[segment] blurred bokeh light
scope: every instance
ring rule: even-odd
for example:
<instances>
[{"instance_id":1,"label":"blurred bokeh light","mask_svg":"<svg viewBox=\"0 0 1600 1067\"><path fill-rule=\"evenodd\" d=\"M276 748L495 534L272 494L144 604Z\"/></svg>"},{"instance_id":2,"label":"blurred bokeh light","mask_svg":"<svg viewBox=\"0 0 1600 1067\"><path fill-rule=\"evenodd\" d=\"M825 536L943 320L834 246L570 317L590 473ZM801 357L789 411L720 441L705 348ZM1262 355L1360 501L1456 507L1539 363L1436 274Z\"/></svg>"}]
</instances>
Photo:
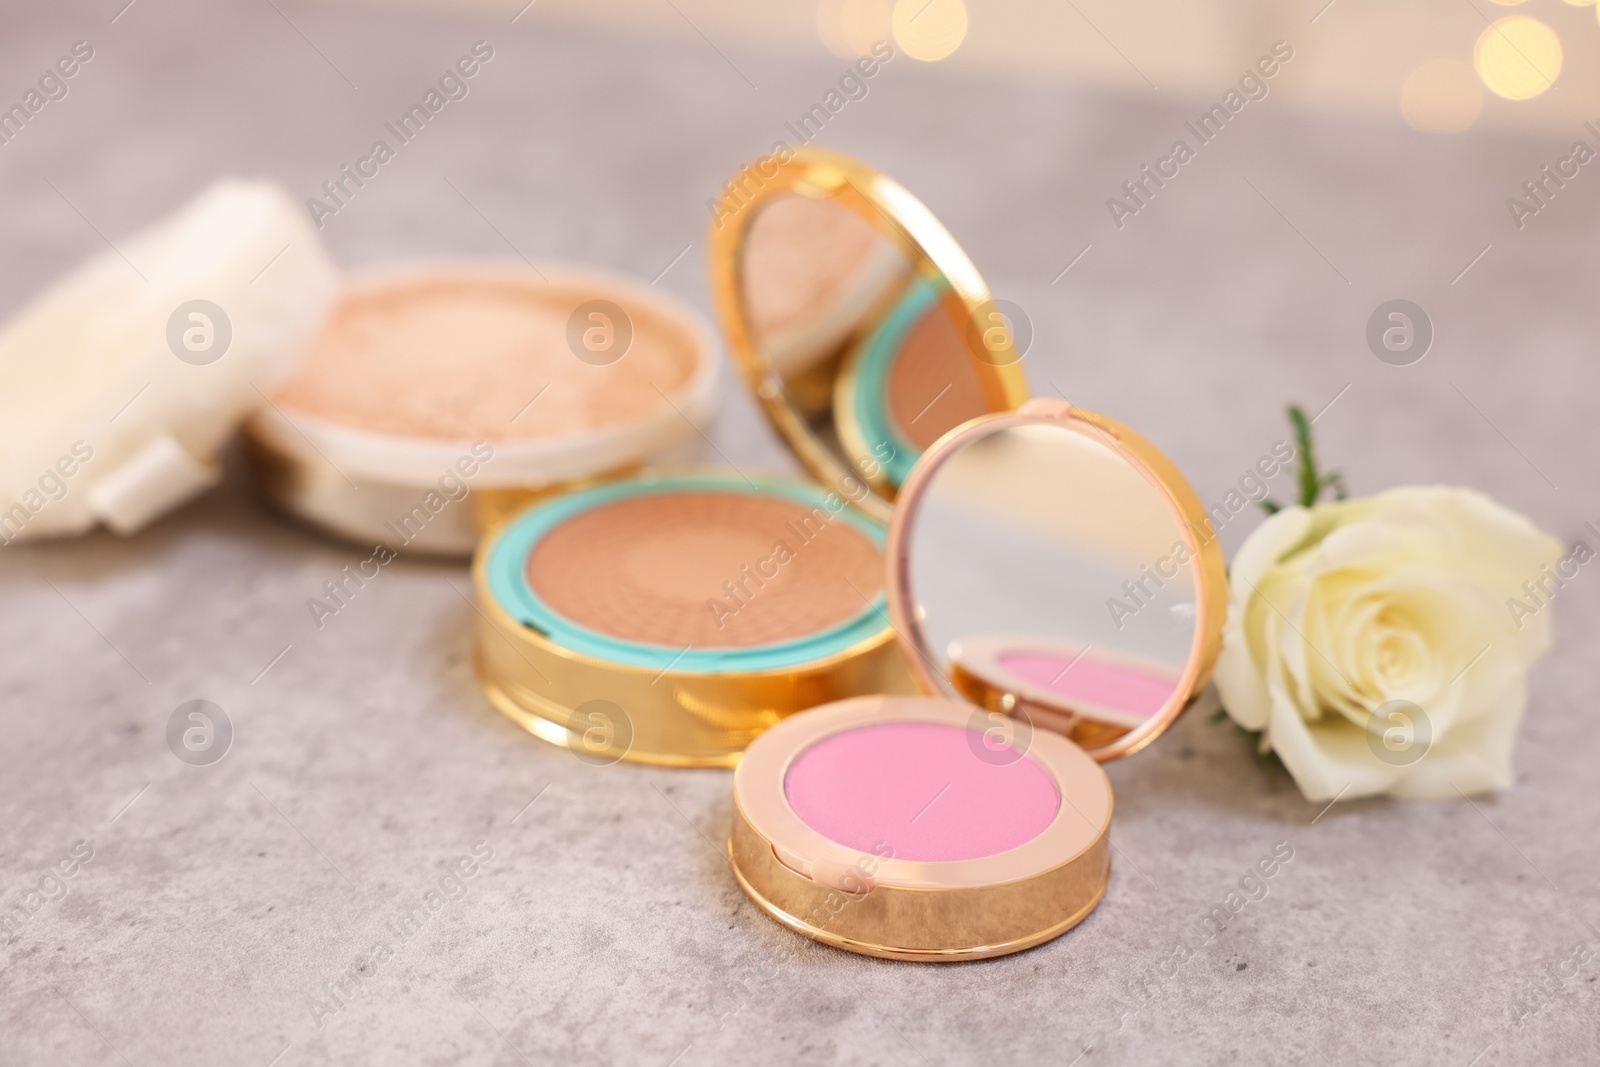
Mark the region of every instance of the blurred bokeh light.
<instances>
[{"instance_id":1,"label":"blurred bokeh light","mask_svg":"<svg viewBox=\"0 0 1600 1067\"><path fill-rule=\"evenodd\" d=\"M1475 66L1483 84L1495 94L1511 100L1526 100L1538 96L1553 86L1562 66L1562 44L1553 30L1538 20L1523 15L1499 19L1480 36L1475 51Z\"/></svg>"},{"instance_id":2,"label":"blurred bokeh light","mask_svg":"<svg viewBox=\"0 0 1600 1067\"><path fill-rule=\"evenodd\" d=\"M937 61L955 52L966 36L968 25L967 11L963 0L898 0L893 10L893 31L896 43L907 55L923 61Z\"/></svg>"},{"instance_id":3,"label":"blurred bokeh light","mask_svg":"<svg viewBox=\"0 0 1600 1067\"><path fill-rule=\"evenodd\" d=\"M869 54L876 42L893 40L891 0L820 0L817 11L817 26L819 35L825 46L836 55L849 59Z\"/></svg>"},{"instance_id":4,"label":"blurred bokeh light","mask_svg":"<svg viewBox=\"0 0 1600 1067\"><path fill-rule=\"evenodd\" d=\"M1481 113L1484 101L1484 91L1472 68L1456 58L1443 57L1426 62L1417 67L1404 83L1401 95L1401 110L1408 124L1415 129L1432 132L1459 132L1469 129Z\"/></svg>"}]
</instances>

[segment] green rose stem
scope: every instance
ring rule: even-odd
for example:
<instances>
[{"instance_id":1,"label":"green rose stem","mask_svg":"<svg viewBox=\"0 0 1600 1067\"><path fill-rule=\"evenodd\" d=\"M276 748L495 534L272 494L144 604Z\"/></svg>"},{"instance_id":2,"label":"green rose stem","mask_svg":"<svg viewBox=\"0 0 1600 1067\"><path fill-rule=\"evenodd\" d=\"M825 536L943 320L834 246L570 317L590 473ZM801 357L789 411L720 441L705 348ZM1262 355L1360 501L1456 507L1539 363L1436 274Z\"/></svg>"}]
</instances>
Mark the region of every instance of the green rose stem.
<instances>
[{"instance_id":1,"label":"green rose stem","mask_svg":"<svg viewBox=\"0 0 1600 1067\"><path fill-rule=\"evenodd\" d=\"M1303 507L1313 507L1330 488L1336 500L1347 500L1348 492L1341 471L1320 473L1317 466L1310 420L1298 404L1290 404L1286 410L1296 445L1296 453L1300 460L1296 468L1298 504ZM1271 774L1282 766L1275 752L1265 748L1263 741L1265 731L1253 731L1238 725L1238 730L1251 738L1257 761ZM1283 506L1270 498L1261 500L1260 505L1269 515L1280 511ZM1229 717L1226 708L1219 708L1211 717L1212 724L1220 722Z\"/></svg>"},{"instance_id":2,"label":"green rose stem","mask_svg":"<svg viewBox=\"0 0 1600 1067\"><path fill-rule=\"evenodd\" d=\"M1341 471L1331 471L1324 475L1318 473L1310 423L1301 407L1293 404L1286 409L1296 443L1297 454L1301 460L1297 467L1298 505L1310 508L1320 499L1326 489L1332 489L1336 500L1345 500L1348 495ZM1270 515L1281 510L1282 505L1268 498L1261 502L1261 507Z\"/></svg>"}]
</instances>

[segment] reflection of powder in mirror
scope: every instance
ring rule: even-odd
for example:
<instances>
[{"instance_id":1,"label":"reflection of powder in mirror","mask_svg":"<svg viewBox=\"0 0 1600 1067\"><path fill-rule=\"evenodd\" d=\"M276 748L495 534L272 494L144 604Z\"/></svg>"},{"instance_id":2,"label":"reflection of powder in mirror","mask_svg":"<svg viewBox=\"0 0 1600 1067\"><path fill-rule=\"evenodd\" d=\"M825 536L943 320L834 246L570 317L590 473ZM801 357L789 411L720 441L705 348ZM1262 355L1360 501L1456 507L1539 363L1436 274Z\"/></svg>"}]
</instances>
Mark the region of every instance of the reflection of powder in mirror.
<instances>
[{"instance_id":1,"label":"reflection of powder in mirror","mask_svg":"<svg viewBox=\"0 0 1600 1067\"><path fill-rule=\"evenodd\" d=\"M818 833L850 848L903 860L930 862L977 859L1011 850L1035 838L1052 823L1060 806L1060 795L1048 772L1025 754L1004 765L979 758L972 745L984 743L964 727L922 722L893 722L854 729L830 736L806 749L791 763L784 781L785 795L796 814Z\"/></svg>"},{"instance_id":2,"label":"reflection of powder in mirror","mask_svg":"<svg viewBox=\"0 0 1600 1067\"><path fill-rule=\"evenodd\" d=\"M779 343L785 335L803 331L848 297L863 271L882 250L885 240L861 217L834 202L784 194L765 203L751 225L742 261L743 288L754 339L764 349Z\"/></svg>"},{"instance_id":3,"label":"reflection of powder in mirror","mask_svg":"<svg viewBox=\"0 0 1600 1067\"><path fill-rule=\"evenodd\" d=\"M905 439L922 451L954 426L990 411L961 330L952 321L943 301L933 306L907 336L888 373L887 401L894 424Z\"/></svg>"},{"instance_id":4,"label":"reflection of powder in mirror","mask_svg":"<svg viewBox=\"0 0 1600 1067\"><path fill-rule=\"evenodd\" d=\"M470 440L551 437L640 421L666 409L666 398L686 384L707 354L698 351L695 338L679 324L608 291L510 280L441 275L435 278L359 288L348 294L293 378L278 392L276 400L286 407L351 427L384 434ZM566 343L567 320L579 303L599 297L620 300L633 323L633 339L624 357L599 367L577 359ZM547 385L550 393L533 412L511 421Z\"/></svg>"},{"instance_id":5,"label":"reflection of powder in mirror","mask_svg":"<svg viewBox=\"0 0 1600 1067\"><path fill-rule=\"evenodd\" d=\"M808 636L858 617L881 589L881 556L874 542L846 520L788 498L732 492L688 491L640 495L597 505L566 520L543 537L531 552L526 570L533 590L550 608L578 624L620 639L683 648L745 648Z\"/></svg>"},{"instance_id":6,"label":"reflection of powder in mirror","mask_svg":"<svg viewBox=\"0 0 1600 1067\"><path fill-rule=\"evenodd\" d=\"M1073 655L1051 652L1020 651L1003 653L997 658L1003 668L1030 685L1059 694L1068 701L1112 709L1147 718L1162 709L1176 688L1176 680L1172 677L1084 654L1075 661Z\"/></svg>"}]
</instances>

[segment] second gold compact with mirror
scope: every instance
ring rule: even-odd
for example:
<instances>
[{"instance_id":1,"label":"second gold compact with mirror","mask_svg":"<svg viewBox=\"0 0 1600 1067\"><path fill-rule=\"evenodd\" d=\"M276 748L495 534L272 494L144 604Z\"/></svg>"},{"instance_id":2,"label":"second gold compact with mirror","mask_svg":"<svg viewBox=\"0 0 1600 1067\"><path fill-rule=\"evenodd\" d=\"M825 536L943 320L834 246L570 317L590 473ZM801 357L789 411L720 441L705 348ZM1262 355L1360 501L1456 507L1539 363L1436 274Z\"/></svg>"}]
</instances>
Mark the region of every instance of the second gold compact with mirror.
<instances>
[{"instance_id":1,"label":"second gold compact with mirror","mask_svg":"<svg viewBox=\"0 0 1600 1067\"><path fill-rule=\"evenodd\" d=\"M896 182L845 156L809 148L752 165L728 182L709 235L712 284L725 337L740 369L810 477L806 479L727 468L659 468L548 497L507 521L479 547L475 568L479 613L478 667L491 702L529 731L597 763L625 759L675 766L732 766L755 737L792 713L852 695L916 692L913 677L895 643L882 575L890 502L926 446L974 416L1012 411L1028 394L1008 329L995 328L989 292L970 261L930 212Z\"/></svg>"},{"instance_id":2,"label":"second gold compact with mirror","mask_svg":"<svg viewBox=\"0 0 1600 1067\"><path fill-rule=\"evenodd\" d=\"M1222 558L1198 498L1165 457L1132 430L1058 400L1037 398L1014 413L977 417L945 435L921 456L902 486L886 541L884 585L897 642L925 697L871 696L838 701L785 719L753 742L735 772L730 856L739 884L777 921L826 944L881 957L936 961L971 959L1016 952L1062 934L1093 911L1109 883L1112 788L1099 763L1139 750L1164 731L1205 684L1219 649L1226 592Z\"/></svg>"}]
</instances>

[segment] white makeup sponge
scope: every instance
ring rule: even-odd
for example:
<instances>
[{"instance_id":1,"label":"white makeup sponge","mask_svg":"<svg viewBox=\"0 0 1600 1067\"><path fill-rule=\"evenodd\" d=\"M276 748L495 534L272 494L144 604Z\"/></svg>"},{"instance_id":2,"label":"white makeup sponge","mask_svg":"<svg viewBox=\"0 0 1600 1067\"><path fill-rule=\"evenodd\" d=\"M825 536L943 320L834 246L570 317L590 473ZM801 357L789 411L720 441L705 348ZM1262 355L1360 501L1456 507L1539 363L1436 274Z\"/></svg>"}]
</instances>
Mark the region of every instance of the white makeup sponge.
<instances>
[{"instance_id":1,"label":"white makeup sponge","mask_svg":"<svg viewBox=\"0 0 1600 1067\"><path fill-rule=\"evenodd\" d=\"M305 213L279 188L267 182L226 180L214 184L171 216L94 257L26 306L0 330L0 541L80 533L99 522L122 534L134 531L217 481L219 452L237 425L275 389L322 327L340 291L340 277Z\"/></svg>"}]
</instances>

